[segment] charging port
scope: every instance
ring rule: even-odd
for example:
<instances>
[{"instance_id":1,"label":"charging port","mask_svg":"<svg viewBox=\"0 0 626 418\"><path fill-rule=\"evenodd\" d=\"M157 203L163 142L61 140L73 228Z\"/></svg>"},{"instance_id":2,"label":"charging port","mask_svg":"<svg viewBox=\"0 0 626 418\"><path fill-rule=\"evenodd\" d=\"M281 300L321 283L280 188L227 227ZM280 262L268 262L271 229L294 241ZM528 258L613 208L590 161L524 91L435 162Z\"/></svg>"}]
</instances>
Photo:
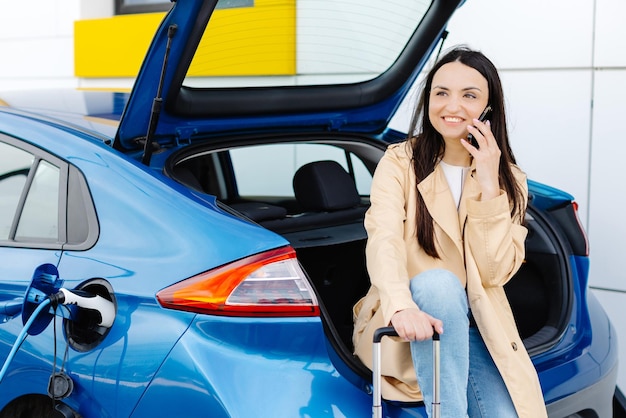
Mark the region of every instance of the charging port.
<instances>
[{"instance_id":1,"label":"charging port","mask_svg":"<svg viewBox=\"0 0 626 418\"><path fill-rule=\"evenodd\" d=\"M99 345L107 335L111 328L100 326L101 316L97 311L86 309L70 305L71 319L64 319L64 328L66 337L69 345L77 351L82 352L90 351ZM99 296L113 303L116 312L117 310L117 305L111 284L103 279L95 278L86 281L77 286L75 289Z\"/></svg>"}]
</instances>

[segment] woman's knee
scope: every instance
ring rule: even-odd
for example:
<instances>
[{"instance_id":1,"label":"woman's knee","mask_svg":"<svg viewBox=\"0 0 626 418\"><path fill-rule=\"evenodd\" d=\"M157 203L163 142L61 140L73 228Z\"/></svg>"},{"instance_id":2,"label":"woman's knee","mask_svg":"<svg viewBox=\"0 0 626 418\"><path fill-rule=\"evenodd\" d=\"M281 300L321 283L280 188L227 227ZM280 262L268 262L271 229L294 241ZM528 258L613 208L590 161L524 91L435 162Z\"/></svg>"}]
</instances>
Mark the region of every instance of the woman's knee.
<instances>
[{"instance_id":1,"label":"woman's knee","mask_svg":"<svg viewBox=\"0 0 626 418\"><path fill-rule=\"evenodd\" d=\"M423 272L411 279L410 284L410 289L414 300L419 306L430 301L441 303L448 301L454 304L458 303L460 307L464 307L467 312L467 300L465 291L461 284L460 280L452 272L442 269L435 269Z\"/></svg>"}]
</instances>

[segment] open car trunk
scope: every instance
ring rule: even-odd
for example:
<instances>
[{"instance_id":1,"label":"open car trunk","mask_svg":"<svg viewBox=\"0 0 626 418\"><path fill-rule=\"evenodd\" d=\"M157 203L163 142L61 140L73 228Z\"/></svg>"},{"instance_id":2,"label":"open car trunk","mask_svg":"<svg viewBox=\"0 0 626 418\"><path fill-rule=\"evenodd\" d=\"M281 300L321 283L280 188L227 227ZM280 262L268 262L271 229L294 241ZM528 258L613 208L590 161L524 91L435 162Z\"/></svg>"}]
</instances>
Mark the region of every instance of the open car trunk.
<instances>
[{"instance_id":1,"label":"open car trunk","mask_svg":"<svg viewBox=\"0 0 626 418\"><path fill-rule=\"evenodd\" d=\"M369 203L369 183L362 187L363 192L354 190L359 172L357 161L362 161L362 170L371 176L385 148L381 142L363 137L331 134L281 134L216 140L210 145L190 146L171 156L165 168L166 174L193 189L216 196L225 207L285 237L295 249L299 260L318 293L328 335L344 358L360 371L363 367L352 354L353 306L368 290L370 285L365 259L366 232L362 222ZM562 233L554 229L555 222L546 219L544 212L534 207L530 200L525 223L529 231L526 243L526 259L518 272L505 288L521 335L530 354L534 355L546 350L557 342L565 328L571 303L571 277L564 254L571 252ZM279 181L281 176L270 176L270 172L283 164L299 168L284 182L294 189L291 196L272 195L259 189ZM310 147L300 150L311 162L285 161L300 147ZM253 192L246 191L244 176L248 170L253 178ZM331 155L348 156L342 163L348 169L344 170L338 164L328 160ZM243 150L246 157L241 165L237 154ZM288 153L282 153L281 146L290 147ZM332 148L333 153L319 150L323 147Z\"/></svg>"}]
</instances>

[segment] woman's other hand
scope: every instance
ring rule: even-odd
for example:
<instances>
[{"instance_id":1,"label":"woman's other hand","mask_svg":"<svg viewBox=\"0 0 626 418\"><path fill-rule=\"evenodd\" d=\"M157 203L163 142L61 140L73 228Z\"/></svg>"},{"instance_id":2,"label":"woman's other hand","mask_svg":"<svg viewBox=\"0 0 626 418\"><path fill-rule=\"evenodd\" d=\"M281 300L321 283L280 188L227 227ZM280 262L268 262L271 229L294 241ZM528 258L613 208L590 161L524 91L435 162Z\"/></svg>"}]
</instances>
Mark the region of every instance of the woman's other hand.
<instances>
[{"instance_id":1,"label":"woman's other hand","mask_svg":"<svg viewBox=\"0 0 626 418\"><path fill-rule=\"evenodd\" d=\"M475 138L480 148L476 148L464 139L462 140L462 144L473 157L476 163L476 171L477 179L481 186L482 192L482 196L481 200L488 200L496 197L500 195L499 173L499 169L501 153L495 138L491 131L489 121L481 122L477 119L473 119L474 126L468 126L468 130Z\"/></svg>"}]
</instances>

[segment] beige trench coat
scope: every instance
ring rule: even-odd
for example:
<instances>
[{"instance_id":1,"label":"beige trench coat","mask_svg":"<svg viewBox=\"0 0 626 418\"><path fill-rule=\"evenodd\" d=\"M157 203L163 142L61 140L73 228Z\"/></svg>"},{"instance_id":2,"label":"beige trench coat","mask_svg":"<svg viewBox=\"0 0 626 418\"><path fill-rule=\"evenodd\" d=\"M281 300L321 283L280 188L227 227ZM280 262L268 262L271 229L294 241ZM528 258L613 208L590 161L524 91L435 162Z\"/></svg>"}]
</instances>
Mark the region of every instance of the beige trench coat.
<instances>
[{"instance_id":1,"label":"beige trench coat","mask_svg":"<svg viewBox=\"0 0 626 418\"><path fill-rule=\"evenodd\" d=\"M415 307L409 288L409 279L424 271L437 268L443 268L453 272L467 289L469 304L481 334L504 380L520 418L538 418L547 416L538 377L518 333L503 286L519 268L525 256L524 243L528 231L520 223L520 219L511 219L508 197L503 191L499 197L484 202L480 202L480 189L473 166L467 178L458 212L443 171L440 166L417 186L435 223L435 240L441 260L432 258L421 249L416 238L416 179L411 163L411 151L408 141L389 147L378 165L372 185L371 205L365 220L368 238L366 253L368 270L372 284L368 294L354 306L355 328L353 338L355 353L367 366L372 367L372 338L374 330L382 326L388 326L394 313L403 309ZM386 399L409 401L421 400L422 396L418 386L408 344L397 339L383 339L382 392ZM527 196L526 175L513 165L515 176Z\"/></svg>"}]
</instances>

